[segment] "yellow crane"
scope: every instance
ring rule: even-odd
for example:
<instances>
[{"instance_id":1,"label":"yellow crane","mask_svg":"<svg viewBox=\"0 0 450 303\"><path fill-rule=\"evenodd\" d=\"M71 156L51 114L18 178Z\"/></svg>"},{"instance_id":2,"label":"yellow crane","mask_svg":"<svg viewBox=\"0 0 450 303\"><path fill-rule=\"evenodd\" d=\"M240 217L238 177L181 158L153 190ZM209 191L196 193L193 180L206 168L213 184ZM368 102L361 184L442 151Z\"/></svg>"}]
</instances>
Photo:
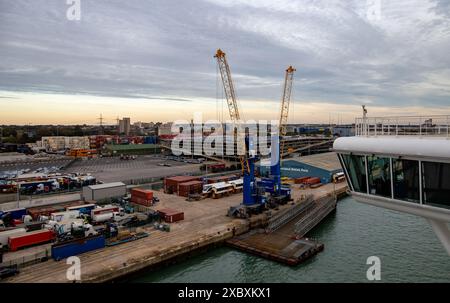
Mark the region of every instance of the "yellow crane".
<instances>
[{"instance_id":1,"label":"yellow crane","mask_svg":"<svg viewBox=\"0 0 450 303\"><path fill-rule=\"evenodd\" d=\"M283 93L282 97L281 106L279 125L279 134L281 138L280 147L280 160L283 153L284 145L284 141L282 137L286 135L287 131L287 125L289 110L290 101L292 89L293 81L293 76L296 69L289 65L285 72L285 77Z\"/></svg>"},{"instance_id":2,"label":"yellow crane","mask_svg":"<svg viewBox=\"0 0 450 303\"><path fill-rule=\"evenodd\" d=\"M231 76L231 72L227 61L225 53L219 48L214 56L217 60L218 65L220 72L227 103L231 120L237 125L240 121L240 114L233 83ZM237 134L237 138L238 152L239 150L239 142L244 149L245 150L241 150L239 157L243 174L244 173L250 173L250 169L247 157L247 153L245 141L245 136L242 132L238 130Z\"/></svg>"}]
</instances>

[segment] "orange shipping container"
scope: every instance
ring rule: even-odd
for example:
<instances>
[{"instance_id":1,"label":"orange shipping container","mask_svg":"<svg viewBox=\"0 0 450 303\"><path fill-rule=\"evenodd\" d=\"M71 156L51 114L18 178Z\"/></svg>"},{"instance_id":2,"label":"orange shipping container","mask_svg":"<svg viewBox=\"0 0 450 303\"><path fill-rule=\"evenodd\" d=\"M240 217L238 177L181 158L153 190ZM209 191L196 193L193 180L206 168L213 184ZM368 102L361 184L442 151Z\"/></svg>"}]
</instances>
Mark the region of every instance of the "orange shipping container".
<instances>
[{"instance_id":1,"label":"orange shipping container","mask_svg":"<svg viewBox=\"0 0 450 303\"><path fill-rule=\"evenodd\" d=\"M308 179L305 181L305 184L310 185L321 183L321 179L317 177L313 177Z\"/></svg>"},{"instance_id":2,"label":"orange shipping container","mask_svg":"<svg viewBox=\"0 0 450 303\"><path fill-rule=\"evenodd\" d=\"M148 200L152 200L153 198L153 191L149 190L141 189L137 188L133 188L131 191L131 196L133 200L133 197L138 198L140 198Z\"/></svg>"}]
</instances>

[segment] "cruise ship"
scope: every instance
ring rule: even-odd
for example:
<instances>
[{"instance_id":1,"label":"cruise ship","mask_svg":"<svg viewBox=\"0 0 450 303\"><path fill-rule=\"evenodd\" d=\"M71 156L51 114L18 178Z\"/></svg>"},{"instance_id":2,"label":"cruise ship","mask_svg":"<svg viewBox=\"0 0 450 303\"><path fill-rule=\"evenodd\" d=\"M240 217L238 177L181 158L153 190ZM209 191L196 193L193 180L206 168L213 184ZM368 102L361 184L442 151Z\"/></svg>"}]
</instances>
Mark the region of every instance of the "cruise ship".
<instances>
[{"instance_id":1,"label":"cruise ship","mask_svg":"<svg viewBox=\"0 0 450 303\"><path fill-rule=\"evenodd\" d=\"M422 117L411 116L397 117L368 117L365 108L363 118L357 118L355 125L355 136L338 138L334 143L333 148L337 153L347 179L350 193L356 201L422 217L428 220L441 243L450 256L450 231L448 223L450 222L450 115L445 115Z\"/></svg>"}]
</instances>

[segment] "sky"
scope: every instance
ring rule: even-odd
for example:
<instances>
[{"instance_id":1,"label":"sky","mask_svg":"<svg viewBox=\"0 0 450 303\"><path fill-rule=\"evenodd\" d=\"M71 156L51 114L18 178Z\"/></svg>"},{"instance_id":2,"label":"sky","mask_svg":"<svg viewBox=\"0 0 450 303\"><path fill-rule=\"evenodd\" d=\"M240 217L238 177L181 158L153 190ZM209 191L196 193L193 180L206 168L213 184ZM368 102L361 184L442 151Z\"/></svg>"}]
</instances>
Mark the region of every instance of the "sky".
<instances>
[{"instance_id":1,"label":"sky","mask_svg":"<svg viewBox=\"0 0 450 303\"><path fill-rule=\"evenodd\" d=\"M206 119L229 118L214 55L218 47L226 52L242 113L244 119L278 119L285 70L290 64L296 68L289 123L349 123L362 114L361 104L367 104L369 116L450 114L450 1L446 0L308 0L199 0L195 1L80 0L80 20L68 20L67 11L75 0L0 0L0 124L96 124L101 113L108 124L114 124L117 117L131 117L132 121L171 121L191 118L195 112L202 112Z\"/></svg>"}]
</instances>

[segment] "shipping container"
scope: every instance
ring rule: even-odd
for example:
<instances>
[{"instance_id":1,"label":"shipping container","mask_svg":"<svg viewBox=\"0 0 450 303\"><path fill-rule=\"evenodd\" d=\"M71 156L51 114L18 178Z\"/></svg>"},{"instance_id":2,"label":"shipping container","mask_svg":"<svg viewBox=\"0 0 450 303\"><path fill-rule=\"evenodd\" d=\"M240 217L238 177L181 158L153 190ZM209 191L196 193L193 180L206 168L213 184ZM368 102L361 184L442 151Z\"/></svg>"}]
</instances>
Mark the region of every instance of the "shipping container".
<instances>
[{"instance_id":1,"label":"shipping container","mask_svg":"<svg viewBox=\"0 0 450 303\"><path fill-rule=\"evenodd\" d=\"M159 213L161 218L163 218L165 222L169 223L173 223L179 221L184 220L184 212L182 212L175 210L167 208L165 209L158 210L158 214Z\"/></svg>"},{"instance_id":2,"label":"shipping container","mask_svg":"<svg viewBox=\"0 0 450 303\"><path fill-rule=\"evenodd\" d=\"M310 177L312 178L308 178L305 182L305 184L310 185L321 183L321 179L317 177Z\"/></svg>"},{"instance_id":3,"label":"shipping container","mask_svg":"<svg viewBox=\"0 0 450 303\"><path fill-rule=\"evenodd\" d=\"M148 207L153 205L153 199L149 199L133 196L132 196L130 200L132 202L136 204L143 205Z\"/></svg>"},{"instance_id":4,"label":"shipping container","mask_svg":"<svg viewBox=\"0 0 450 303\"><path fill-rule=\"evenodd\" d=\"M1 250L4 246L8 245L9 237L11 236L24 234L26 233L26 229L24 228L13 228L1 231L0 232L0 248Z\"/></svg>"},{"instance_id":5,"label":"shipping container","mask_svg":"<svg viewBox=\"0 0 450 303\"><path fill-rule=\"evenodd\" d=\"M37 231L33 231L18 235L10 236L8 243L10 251L15 251L21 248L27 247L38 244L43 244L55 240L55 232L48 230L39 230Z\"/></svg>"},{"instance_id":6,"label":"shipping container","mask_svg":"<svg viewBox=\"0 0 450 303\"><path fill-rule=\"evenodd\" d=\"M93 216L107 213L120 212L120 210L119 206L111 205L106 205L103 207L98 207L91 210L91 214L89 215Z\"/></svg>"},{"instance_id":7,"label":"shipping container","mask_svg":"<svg viewBox=\"0 0 450 303\"><path fill-rule=\"evenodd\" d=\"M202 193L203 187L203 182L201 181L191 181L187 182L179 184L178 189L178 195L181 196L188 197L190 193L191 194L198 194Z\"/></svg>"},{"instance_id":8,"label":"shipping container","mask_svg":"<svg viewBox=\"0 0 450 303\"><path fill-rule=\"evenodd\" d=\"M80 214L87 214L87 215L91 214L91 211L96 208L96 204L82 204L84 205L73 206L67 207L66 210L68 211L72 211L76 210L79 211Z\"/></svg>"},{"instance_id":9,"label":"shipping container","mask_svg":"<svg viewBox=\"0 0 450 303\"><path fill-rule=\"evenodd\" d=\"M297 184L303 184L311 177L302 177L294 179L294 183Z\"/></svg>"},{"instance_id":10,"label":"shipping container","mask_svg":"<svg viewBox=\"0 0 450 303\"><path fill-rule=\"evenodd\" d=\"M49 206L46 206L42 207L37 207L28 209L28 213L33 219L34 220L38 220L40 216L45 216L50 217L50 214L56 212L62 211L65 209L62 207Z\"/></svg>"},{"instance_id":11,"label":"shipping container","mask_svg":"<svg viewBox=\"0 0 450 303\"><path fill-rule=\"evenodd\" d=\"M13 209L5 211L5 213L9 213L11 215L11 219L21 220L23 216L27 214L27 212L25 208L16 208L18 209Z\"/></svg>"},{"instance_id":12,"label":"shipping container","mask_svg":"<svg viewBox=\"0 0 450 303\"><path fill-rule=\"evenodd\" d=\"M121 197L126 195L126 185L121 182L112 182L114 183L109 183L94 185L87 186L83 187L83 196L84 200L94 200L96 201L104 199L114 198Z\"/></svg>"},{"instance_id":13,"label":"shipping container","mask_svg":"<svg viewBox=\"0 0 450 303\"><path fill-rule=\"evenodd\" d=\"M77 239L65 242L53 244L51 250L52 258L57 261L66 258L84 253L90 251L103 248L105 247L105 239L103 235L98 235L79 239Z\"/></svg>"},{"instance_id":14,"label":"shipping container","mask_svg":"<svg viewBox=\"0 0 450 303\"><path fill-rule=\"evenodd\" d=\"M166 193L170 193L170 194L174 193L178 194L178 188L179 184L180 184L192 181L200 181L200 177L192 176L177 176L173 177L168 177L164 179L164 192Z\"/></svg>"},{"instance_id":15,"label":"shipping container","mask_svg":"<svg viewBox=\"0 0 450 303\"><path fill-rule=\"evenodd\" d=\"M136 197L137 197L148 200L152 200L153 198L153 191L149 190L142 189L138 188L133 188L131 191L131 198Z\"/></svg>"}]
</instances>

